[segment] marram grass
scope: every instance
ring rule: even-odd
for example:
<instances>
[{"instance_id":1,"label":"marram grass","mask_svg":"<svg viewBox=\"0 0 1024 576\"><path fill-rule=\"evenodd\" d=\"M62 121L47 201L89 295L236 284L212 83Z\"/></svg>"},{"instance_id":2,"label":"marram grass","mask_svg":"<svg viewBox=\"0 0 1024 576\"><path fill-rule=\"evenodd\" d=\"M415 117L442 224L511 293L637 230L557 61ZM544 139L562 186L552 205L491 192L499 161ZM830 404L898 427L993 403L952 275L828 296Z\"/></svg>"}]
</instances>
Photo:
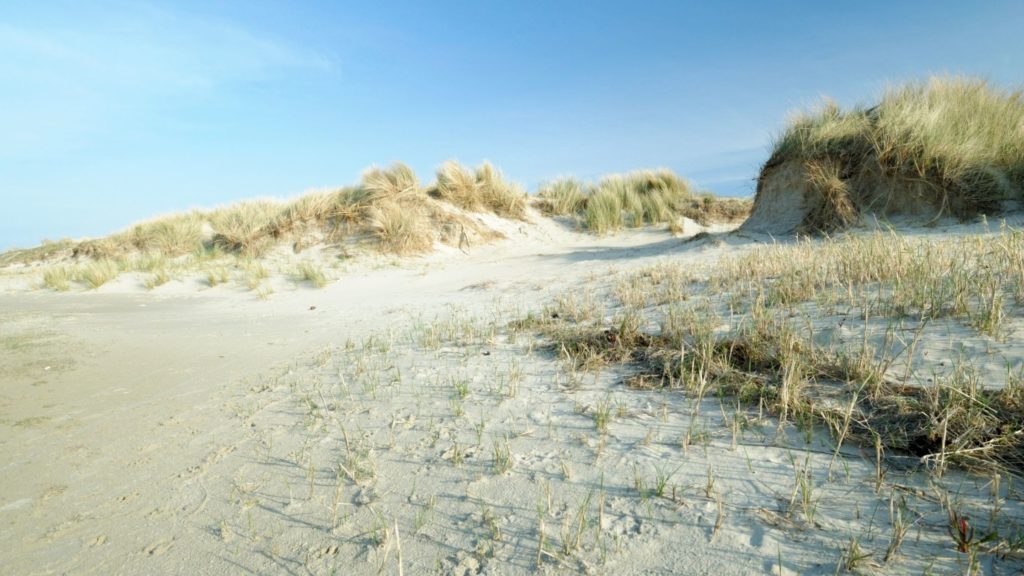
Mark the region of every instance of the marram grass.
<instances>
[{"instance_id":1,"label":"marram grass","mask_svg":"<svg viewBox=\"0 0 1024 576\"><path fill-rule=\"evenodd\" d=\"M244 202L207 211L196 210L149 220L105 237L80 241L47 242L38 247L0 254L0 264L19 264L44 260L55 261L71 257L82 262L98 263L92 273L81 272L82 280L90 286L106 282L110 262L118 263L117 269L155 273L167 263L190 257L194 262L230 255L248 259L259 257L290 239L296 252L310 243L366 242L383 252L408 255L430 250L435 242L463 241L467 229L486 237L488 233L457 210L492 212L505 218L524 219L528 198L520 186L506 179L497 168L486 162L473 170L450 160L437 171L437 183L423 187L412 169L401 163L366 169L357 185L331 190L315 191L289 201L261 200ZM53 272L47 285L67 287ZM159 284L158 274L149 283Z\"/></svg>"},{"instance_id":2,"label":"marram grass","mask_svg":"<svg viewBox=\"0 0 1024 576\"><path fill-rule=\"evenodd\" d=\"M595 184L584 184L572 178L563 178L546 184L539 193L542 210L551 215L572 215L578 217L584 228L597 234L607 234L626 228L660 224L675 224L683 216L704 224L719 221L733 221L743 219L749 211L749 201L717 198L707 194L697 194L689 182L666 169L637 171L605 177Z\"/></svg>"},{"instance_id":3,"label":"marram grass","mask_svg":"<svg viewBox=\"0 0 1024 576\"><path fill-rule=\"evenodd\" d=\"M968 218L981 214L999 213L1007 200L1024 201L1024 94L1019 90L1010 91L995 87L982 80L960 77L937 77L888 89L874 106L843 109L829 100L816 109L796 115L774 143L772 153L761 174L761 184L774 168L788 162L802 163L809 190L819 196L821 208L808 213L802 226L805 231L829 231L847 226L862 212L873 211L883 212L909 203L929 205L937 214Z\"/></svg>"}]
</instances>

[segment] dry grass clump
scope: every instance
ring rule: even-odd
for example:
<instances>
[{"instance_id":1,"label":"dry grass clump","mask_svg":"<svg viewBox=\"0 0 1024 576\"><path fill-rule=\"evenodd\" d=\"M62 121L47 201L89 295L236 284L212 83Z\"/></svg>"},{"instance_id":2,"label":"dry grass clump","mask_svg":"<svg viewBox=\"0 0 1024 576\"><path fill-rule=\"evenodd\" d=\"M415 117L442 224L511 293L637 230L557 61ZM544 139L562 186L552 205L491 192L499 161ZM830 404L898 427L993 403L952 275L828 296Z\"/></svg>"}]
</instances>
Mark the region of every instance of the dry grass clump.
<instances>
[{"instance_id":1,"label":"dry grass clump","mask_svg":"<svg viewBox=\"0 0 1024 576\"><path fill-rule=\"evenodd\" d=\"M42 285L57 291L66 291L70 289L71 283L75 278L71 269L66 266L53 266L48 268L43 272L42 281Z\"/></svg>"},{"instance_id":2,"label":"dry grass clump","mask_svg":"<svg viewBox=\"0 0 1024 576\"><path fill-rule=\"evenodd\" d=\"M303 261L296 267L296 277L300 282L305 281L317 288L321 288L327 285L330 281L328 276L321 266L309 261Z\"/></svg>"},{"instance_id":3,"label":"dry grass clump","mask_svg":"<svg viewBox=\"0 0 1024 576\"><path fill-rule=\"evenodd\" d=\"M1024 96L1021 91L1007 91L990 86L986 81L957 77L936 77L925 82L913 83L888 90L876 106L843 110L831 102L795 117L775 143L771 157L762 170L758 190L775 168L792 161L803 165L808 190L819 197L820 205L806 216L801 227L806 231L828 231L846 226L861 213L901 211L913 206L928 205L939 215L949 214L961 218L1000 212L1005 200L1024 200Z\"/></svg>"},{"instance_id":4,"label":"dry grass clump","mask_svg":"<svg viewBox=\"0 0 1024 576\"><path fill-rule=\"evenodd\" d=\"M140 224L133 227L129 233L129 242L137 251L157 253L167 257L174 257L189 253L201 248L203 237L203 216L199 213L194 211L185 214L175 215Z\"/></svg>"},{"instance_id":5,"label":"dry grass clump","mask_svg":"<svg viewBox=\"0 0 1024 576\"><path fill-rule=\"evenodd\" d=\"M181 256L202 248L203 244L203 223L206 216L196 211L167 216L137 224L127 230L104 238L82 241L73 248L73 256L106 259L118 259L137 252L152 252L167 257Z\"/></svg>"},{"instance_id":6,"label":"dry grass clump","mask_svg":"<svg viewBox=\"0 0 1024 576\"><path fill-rule=\"evenodd\" d=\"M386 251L401 255L421 253L429 250L433 243L433 235L429 225L429 221L420 207L411 205L404 206L394 201L388 201L372 206L367 213L369 227L375 235L382 248Z\"/></svg>"},{"instance_id":7,"label":"dry grass clump","mask_svg":"<svg viewBox=\"0 0 1024 576\"><path fill-rule=\"evenodd\" d=\"M749 216L751 209L751 201L747 199L731 198L721 198L710 195L701 195L691 200L689 204L680 210L681 215L695 221L704 226L714 223L725 222L736 222L744 220Z\"/></svg>"},{"instance_id":8,"label":"dry grass clump","mask_svg":"<svg viewBox=\"0 0 1024 576\"><path fill-rule=\"evenodd\" d=\"M951 318L996 339L1004 334L1002 321L1013 307L1024 307L1024 232L1004 229L997 233L929 242L888 233L769 247L717 263L709 278L667 263L622 276L611 289L616 302L583 314L566 298L540 316L519 323L517 328L536 328L550 339L551 350L565 359L572 370L605 371L610 364L629 364L629 386L683 389L699 399L709 395L732 396L802 427L823 426L834 434L838 443L855 440L886 454L911 455L940 470L949 465L1024 474L1024 373L1014 368L1001 389L987 388L968 359L961 358L952 369L913 368L928 361L927 355L915 355L915 336L901 352L884 341L877 349L867 341L867 318L890 318L920 334L937 318ZM864 340L824 344L815 340L813 322L839 308L847 319L864 318ZM922 369L930 379L924 386L915 374ZM891 369L901 354L907 354L898 370Z\"/></svg>"},{"instance_id":9,"label":"dry grass clump","mask_svg":"<svg viewBox=\"0 0 1024 576\"><path fill-rule=\"evenodd\" d=\"M91 261L81 266L78 271L78 278L90 288L95 289L110 281L117 277L119 270L117 264L113 260L105 259Z\"/></svg>"},{"instance_id":10,"label":"dry grass clump","mask_svg":"<svg viewBox=\"0 0 1024 576\"><path fill-rule=\"evenodd\" d=\"M520 219L524 218L527 201L525 192L517 185L505 180L500 171L486 161L473 171L453 160L444 162L436 174L436 183L430 191L432 195L467 210L474 211L488 210L500 216Z\"/></svg>"},{"instance_id":11,"label":"dry grass clump","mask_svg":"<svg viewBox=\"0 0 1024 576\"><path fill-rule=\"evenodd\" d=\"M436 173L435 196L456 205L471 209L479 208L481 204L477 189L477 179L470 169L453 160L449 160L442 164Z\"/></svg>"},{"instance_id":12,"label":"dry grass clump","mask_svg":"<svg viewBox=\"0 0 1024 576\"><path fill-rule=\"evenodd\" d=\"M541 210L550 215L572 215L577 217L584 228L598 234L608 234L624 228L666 223L676 225L680 217L690 218L705 226L713 222L734 221L745 218L749 211L750 201L735 199L722 199L706 194L696 194L689 183L668 170L645 170L605 177L596 184L584 184L572 178L559 179L544 186L539 194Z\"/></svg>"},{"instance_id":13,"label":"dry grass clump","mask_svg":"<svg viewBox=\"0 0 1024 576\"><path fill-rule=\"evenodd\" d=\"M384 200L399 201L419 196L421 192L418 179L412 169L401 163L395 163L389 169L373 168L367 170L362 176L361 187L368 195L367 200L371 203Z\"/></svg>"},{"instance_id":14,"label":"dry grass clump","mask_svg":"<svg viewBox=\"0 0 1024 576\"><path fill-rule=\"evenodd\" d=\"M260 262L255 260L250 260L243 265L244 283L249 290L256 290L260 288L264 280L268 278L270 273L266 267Z\"/></svg>"},{"instance_id":15,"label":"dry grass clump","mask_svg":"<svg viewBox=\"0 0 1024 576\"><path fill-rule=\"evenodd\" d=\"M256 201L242 203L217 210L210 214L209 219L213 230L212 245L222 250L248 257L260 256L270 244L272 237L269 231L271 225L277 221L282 209L281 204L271 201Z\"/></svg>"},{"instance_id":16,"label":"dry grass clump","mask_svg":"<svg viewBox=\"0 0 1024 576\"><path fill-rule=\"evenodd\" d=\"M173 279L174 275L170 269L166 268L158 268L152 272L152 274L144 281L144 285L147 290L152 290L159 286L165 284Z\"/></svg>"},{"instance_id":17,"label":"dry grass clump","mask_svg":"<svg viewBox=\"0 0 1024 576\"><path fill-rule=\"evenodd\" d=\"M230 279L230 272L226 267L220 266L206 271L205 279L209 287L215 287L220 284L226 284Z\"/></svg>"},{"instance_id":18,"label":"dry grass clump","mask_svg":"<svg viewBox=\"0 0 1024 576\"><path fill-rule=\"evenodd\" d=\"M576 179L570 177L556 180L543 186L537 195L541 199L540 208L546 214L556 216L563 216L574 215L582 211L585 207L588 195L583 183Z\"/></svg>"},{"instance_id":19,"label":"dry grass clump","mask_svg":"<svg viewBox=\"0 0 1024 576\"><path fill-rule=\"evenodd\" d=\"M277 239L293 232L302 231L309 227L315 227L320 223L329 219L336 213L335 206L337 202L336 196L341 192L315 191L304 195L289 202L279 210L268 227L271 235Z\"/></svg>"},{"instance_id":20,"label":"dry grass clump","mask_svg":"<svg viewBox=\"0 0 1024 576\"><path fill-rule=\"evenodd\" d=\"M668 222L695 198L690 184L667 170L645 171L606 177L597 184L590 197L584 210L584 218L587 228L599 234L610 232L627 226L634 227Z\"/></svg>"}]
</instances>

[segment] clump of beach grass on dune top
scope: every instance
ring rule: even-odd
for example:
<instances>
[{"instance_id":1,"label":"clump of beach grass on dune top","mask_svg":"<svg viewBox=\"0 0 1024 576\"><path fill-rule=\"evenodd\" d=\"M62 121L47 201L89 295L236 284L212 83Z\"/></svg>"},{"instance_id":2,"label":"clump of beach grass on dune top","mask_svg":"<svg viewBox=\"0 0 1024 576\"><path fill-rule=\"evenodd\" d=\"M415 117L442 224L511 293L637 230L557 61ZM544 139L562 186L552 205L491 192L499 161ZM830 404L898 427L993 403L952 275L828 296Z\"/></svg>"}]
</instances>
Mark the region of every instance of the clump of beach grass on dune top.
<instances>
[{"instance_id":1,"label":"clump of beach grass on dune top","mask_svg":"<svg viewBox=\"0 0 1024 576\"><path fill-rule=\"evenodd\" d=\"M490 211L500 216L520 219L524 218L527 204L526 194L519 186L506 180L498 169L486 161L473 171L455 161L451 160L444 163L437 171L435 184L431 191L432 195L467 210L476 211Z\"/></svg>"},{"instance_id":2,"label":"clump of beach grass on dune top","mask_svg":"<svg viewBox=\"0 0 1024 576\"><path fill-rule=\"evenodd\" d=\"M66 239L60 240L43 240L39 246L22 249L14 249L0 253L0 267L30 263L60 258L71 254L76 244L74 240Z\"/></svg>"},{"instance_id":3,"label":"clump of beach grass on dune top","mask_svg":"<svg viewBox=\"0 0 1024 576\"><path fill-rule=\"evenodd\" d=\"M371 203L384 200L399 201L405 199L413 199L422 194L418 179L412 169L401 163L395 163L389 169L377 168L371 168L364 172L361 182L361 187L368 195L367 200Z\"/></svg>"},{"instance_id":4,"label":"clump of beach grass on dune top","mask_svg":"<svg viewBox=\"0 0 1024 576\"><path fill-rule=\"evenodd\" d=\"M571 177L554 180L542 187L537 196L541 199L540 208L545 214L557 216L566 216L573 215L583 210L587 202L588 194L582 182Z\"/></svg>"},{"instance_id":5,"label":"clump of beach grass on dune top","mask_svg":"<svg viewBox=\"0 0 1024 576\"><path fill-rule=\"evenodd\" d=\"M544 186L539 193L541 209L551 215L576 215L586 229L598 234L607 234L624 228L676 222L681 217L691 218L702 224L742 219L749 212L749 202L736 199L720 199L707 194L697 194L689 182L667 169L638 171L605 177L596 184L586 185L572 178L559 179Z\"/></svg>"},{"instance_id":6,"label":"clump of beach grass on dune top","mask_svg":"<svg viewBox=\"0 0 1024 576\"><path fill-rule=\"evenodd\" d=\"M210 222L214 232L212 241L213 245L227 252L239 254L243 256L257 256L263 254L271 239L267 228L275 221L281 210L281 206L277 203L269 201L245 202L244 203L215 211L210 216Z\"/></svg>"},{"instance_id":7,"label":"clump of beach grass on dune top","mask_svg":"<svg viewBox=\"0 0 1024 576\"><path fill-rule=\"evenodd\" d=\"M1024 200L1024 93L997 88L982 80L959 77L938 77L889 89L875 106L844 109L832 102L794 117L774 144L771 157L762 170L762 183L772 169L790 161L803 164L809 190L819 196L820 207L807 215L801 227L806 231L828 231L846 226L863 211L887 212L909 203L930 205L937 214L964 218L1000 212L1006 200Z\"/></svg>"},{"instance_id":8,"label":"clump of beach grass on dune top","mask_svg":"<svg viewBox=\"0 0 1024 576\"><path fill-rule=\"evenodd\" d=\"M170 215L136 224L127 230L104 238L82 241L73 247L73 256L80 257L115 259L137 252L150 252L169 257L179 256L190 253L202 247L203 239L202 227L206 217L197 211L187 213Z\"/></svg>"},{"instance_id":9,"label":"clump of beach grass on dune top","mask_svg":"<svg viewBox=\"0 0 1024 576\"><path fill-rule=\"evenodd\" d=\"M80 241L47 242L38 247L0 254L0 265L27 264L42 261L58 265L74 259L78 264L73 279L57 270L48 273L42 284L62 291L70 288L72 282L95 283L84 278L80 267L96 263L96 269L107 271L111 262L116 270L153 273L148 283L157 285L164 280L163 268L169 265L200 268L202 263L230 257L248 259L262 257L269 250L289 240L295 254L314 244L341 246L344 252L353 243L388 253L407 255L430 251L436 242L457 245L465 251L471 240L496 238L502 236L462 211L485 211L509 218L524 219L527 203L526 193L516 184L505 179L497 168L485 162L473 171L454 162L446 162L438 171L436 183L424 188L413 170L403 163L366 169L357 185L331 190L314 191L288 201L266 200L249 201L205 211L196 210L146 221L105 237ZM107 274L93 274L97 286L102 284ZM160 266L146 264L152 260Z\"/></svg>"}]
</instances>

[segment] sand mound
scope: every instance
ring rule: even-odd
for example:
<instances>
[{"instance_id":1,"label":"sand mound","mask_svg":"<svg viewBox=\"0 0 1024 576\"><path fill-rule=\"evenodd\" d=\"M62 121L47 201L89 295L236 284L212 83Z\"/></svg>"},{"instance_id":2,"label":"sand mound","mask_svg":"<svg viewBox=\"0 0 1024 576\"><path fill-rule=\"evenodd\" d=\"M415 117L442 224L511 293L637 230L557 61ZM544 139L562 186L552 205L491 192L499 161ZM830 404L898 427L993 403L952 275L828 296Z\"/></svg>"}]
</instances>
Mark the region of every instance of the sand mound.
<instances>
[{"instance_id":1,"label":"sand mound","mask_svg":"<svg viewBox=\"0 0 1024 576\"><path fill-rule=\"evenodd\" d=\"M922 216L929 220L946 215L963 220L1006 212L1024 199L1024 146L1020 137L1024 126L1024 92L1001 90L975 78L939 77L886 90L876 106L844 109L828 100L819 108L796 115L774 142L771 157L762 169L752 215L745 230L776 233L826 233L844 229L872 216Z\"/></svg>"},{"instance_id":2,"label":"sand mound","mask_svg":"<svg viewBox=\"0 0 1024 576\"><path fill-rule=\"evenodd\" d=\"M827 232L855 225L869 217L910 216L925 222L935 219L949 210L935 204L928 196L927 185L894 180L873 172L862 172L846 179L841 178L844 167L834 163L815 161L789 160L774 164L766 164L761 172L751 215L740 228L744 231L780 235L803 232Z\"/></svg>"}]
</instances>

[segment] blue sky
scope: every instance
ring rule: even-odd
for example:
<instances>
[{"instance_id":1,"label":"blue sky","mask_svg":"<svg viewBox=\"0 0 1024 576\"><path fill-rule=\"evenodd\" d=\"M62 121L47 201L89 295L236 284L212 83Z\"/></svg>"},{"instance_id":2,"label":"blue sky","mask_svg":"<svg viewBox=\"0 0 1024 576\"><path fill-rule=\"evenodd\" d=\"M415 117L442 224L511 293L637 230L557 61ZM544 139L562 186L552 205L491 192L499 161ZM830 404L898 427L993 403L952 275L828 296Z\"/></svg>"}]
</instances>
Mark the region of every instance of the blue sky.
<instances>
[{"instance_id":1,"label":"blue sky","mask_svg":"<svg viewBox=\"0 0 1024 576\"><path fill-rule=\"evenodd\" d=\"M569 1L525 2L53 2L5 0L0 17L0 247L35 245L40 239L106 234L148 216L260 196L291 196L309 189L352 183L366 166L404 160L427 182L438 164L451 157L473 164L487 158L533 191L544 180L567 174L588 178L643 167L669 167L720 194L749 194L772 137L792 110L829 95L846 104L868 101L888 84L938 73L965 73L1013 87L1024 81L1024 2L635 2Z\"/></svg>"}]
</instances>

